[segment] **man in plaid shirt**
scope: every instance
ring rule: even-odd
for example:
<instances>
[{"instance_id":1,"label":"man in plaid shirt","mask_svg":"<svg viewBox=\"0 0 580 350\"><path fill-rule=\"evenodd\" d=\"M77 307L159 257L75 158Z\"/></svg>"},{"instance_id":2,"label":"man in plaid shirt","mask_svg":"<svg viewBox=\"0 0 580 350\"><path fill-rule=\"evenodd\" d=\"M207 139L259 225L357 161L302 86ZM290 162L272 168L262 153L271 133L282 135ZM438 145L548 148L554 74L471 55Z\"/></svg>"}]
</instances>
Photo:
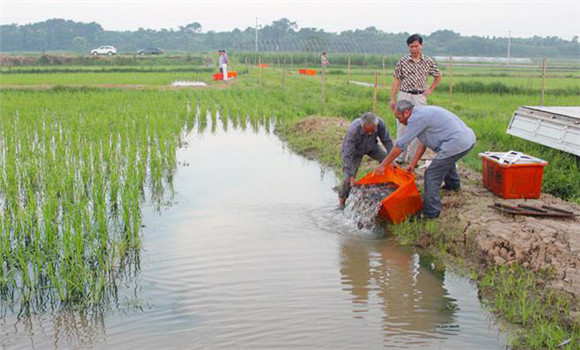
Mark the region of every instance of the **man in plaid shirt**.
<instances>
[{"instance_id":1,"label":"man in plaid shirt","mask_svg":"<svg viewBox=\"0 0 580 350\"><path fill-rule=\"evenodd\" d=\"M427 96L433 92L441 80L442 75L433 59L422 54L422 37L417 34L413 34L407 39L407 43L410 54L400 59L397 63L393 72L394 78L391 91L390 102L390 108L394 111L396 101L405 100L409 101L417 106L423 106L427 105L426 100ZM401 154L397 160L398 163L408 162L417 149L417 138L411 142L406 152ZM402 136L406 128L406 126L397 121L397 140ZM429 74L434 77L432 84L427 88L427 82Z\"/></svg>"}]
</instances>

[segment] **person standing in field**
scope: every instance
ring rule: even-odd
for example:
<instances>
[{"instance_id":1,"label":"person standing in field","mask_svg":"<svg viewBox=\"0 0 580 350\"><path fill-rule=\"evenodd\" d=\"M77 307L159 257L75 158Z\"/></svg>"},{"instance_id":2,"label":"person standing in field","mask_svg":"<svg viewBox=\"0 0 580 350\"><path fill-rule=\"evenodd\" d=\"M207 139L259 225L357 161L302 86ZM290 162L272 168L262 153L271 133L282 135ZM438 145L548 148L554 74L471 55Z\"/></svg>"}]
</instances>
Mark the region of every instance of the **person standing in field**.
<instances>
[{"instance_id":1,"label":"person standing in field","mask_svg":"<svg viewBox=\"0 0 580 350\"><path fill-rule=\"evenodd\" d=\"M356 174L361 164L363 157L366 155L380 162L382 162L393 147L393 143L387 130L384 122L372 112L366 112L361 117L354 120L350 125L343 142L341 153L341 157L343 165L343 180L339 192L340 207L344 207L346 200L350 193L351 187L355 184ZM381 141L387 152L378 145L377 138Z\"/></svg>"},{"instance_id":2,"label":"person standing in field","mask_svg":"<svg viewBox=\"0 0 580 350\"><path fill-rule=\"evenodd\" d=\"M437 87L442 77L441 73L433 59L422 54L422 37L417 34L413 34L407 40L408 49L410 54L401 58L397 63L393 72L394 78L391 90L390 99L390 107L394 112L396 101L405 100L412 102L415 106L423 106L427 105L426 99ZM397 160L398 163L408 162L410 157L414 154L417 147L417 141L415 138L407 150L401 154ZM397 121L397 140L405 133L406 126ZM427 89L427 82L429 74L435 78L432 83Z\"/></svg>"},{"instance_id":3,"label":"person standing in field","mask_svg":"<svg viewBox=\"0 0 580 350\"><path fill-rule=\"evenodd\" d=\"M220 73L224 74L223 75L223 80L228 80L228 72L227 70L228 66L228 62L227 55L225 50L219 50L220 56L219 61Z\"/></svg>"},{"instance_id":4,"label":"person standing in field","mask_svg":"<svg viewBox=\"0 0 580 350\"><path fill-rule=\"evenodd\" d=\"M321 63L324 70L326 67L329 63L329 62L326 56L326 52L322 52L321 59Z\"/></svg>"},{"instance_id":5,"label":"person standing in field","mask_svg":"<svg viewBox=\"0 0 580 350\"><path fill-rule=\"evenodd\" d=\"M222 49L218 50L219 59L218 60L218 65L219 73L223 73L223 70L221 65L222 55L222 50L220 50Z\"/></svg>"},{"instance_id":6,"label":"person standing in field","mask_svg":"<svg viewBox=\"0 0 580 350\"><path fill-rule=\"evenodd\" d=\"M412 140L418 139L419 143L415 154L406 170L412 173L427 147L437 153L434 159L425 172L424 179L423 204L423 217L430 219L439 217L441 211L440 194L440 189L457 191L461 189L460 179L456 170L456 162L467 154L473 147L476 141L475 133L455 114L441 107L433 106L416 106L408 100L401 100L396 103L394 110L397 120L407 127L404 134L398 138L393 149L375 170L382 173L408 146Z\"/></svg>"}]
</instances>

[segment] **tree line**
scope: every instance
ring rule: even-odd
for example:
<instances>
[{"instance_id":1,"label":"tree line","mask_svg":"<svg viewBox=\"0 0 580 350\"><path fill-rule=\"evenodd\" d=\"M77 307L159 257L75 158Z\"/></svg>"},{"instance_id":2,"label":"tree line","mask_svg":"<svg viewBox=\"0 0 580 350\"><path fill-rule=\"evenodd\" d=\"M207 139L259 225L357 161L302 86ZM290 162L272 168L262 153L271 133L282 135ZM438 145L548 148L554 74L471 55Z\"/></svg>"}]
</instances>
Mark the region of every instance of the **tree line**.
<instances>
[{"instance_id":1,"label":"tree line","mask_svg":"<svg viewBox=\"0 0 580 350\"><path fill-rule=\"evenodd\" d=\"M40 52L63 51L85 53L101 45L115 45L121 54L134 54L140 49L151 47L159 47L167 51L192 52L209 52L223 49L241 52L251 52L257 50L261 52L316 52L325 51L341 53L367 53L389 55L399 55L407 52L405 40L412 32L388 33L371 26L365 29L350 30L334 33L315 28L298 28L297 23L285 18L259 28L256 41L256 28L251 27L241 30L237 28L227 32L203 31L202 25L197 22L190 23L175 29L163 29L157 30L140 28L135 31L106 31L98 22L85 23L62 19L51 19L46 21L23 25L11 24L0 26L0 52ZM570 40L565 40L555 36L522 38L464 36L451 30L443 29L429 34L421 33L424 38L424 52L430 55L441 56L477 56L506 57L509 39L511 57L552 57L575 58L580 57L580 46L577 36Z\"/></svg>"}]
</instances>

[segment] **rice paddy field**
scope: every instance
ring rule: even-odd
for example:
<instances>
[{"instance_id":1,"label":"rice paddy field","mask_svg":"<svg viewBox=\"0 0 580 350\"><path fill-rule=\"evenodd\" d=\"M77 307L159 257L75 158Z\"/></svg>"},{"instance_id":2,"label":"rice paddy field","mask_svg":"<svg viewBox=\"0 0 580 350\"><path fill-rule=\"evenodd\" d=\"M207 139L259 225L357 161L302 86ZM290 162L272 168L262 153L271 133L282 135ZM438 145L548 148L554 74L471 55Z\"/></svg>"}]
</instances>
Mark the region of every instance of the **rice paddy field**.
<instances>
[{"instance_id":1,"label":"rice paddy field","mask_svg":"<svg viewBox=\"0 0 580 350\"><path fill-rule=\"evenodd\" d=\"M20 313L70 306L92 309L106 306L113 300L124 275L139 267L143 205L152 205L160 211L171 203L176 165L176 152L193 128L221 127L271 125L283 133L287 124L312 115L319 115L352 119L373 108L373 88L356 85L352 81L374 83L376 73L378 84L376 112L386 121L391 134L395 134L395 119L388 107L392 70L388 66L384 74L382 67L329 66L323 104L321 97L321 77L297 75L298 66L271 64L270 68L259 68L232 59L239 78L226 82L213 82L213 67L181 65L119 66L59 66L1 67L0 76L0 305ZM512 114L521 105L539 105L542 80L540 68L453 66L453 95L450 91L449 66L441 64L444 76L440 86L429 99L429 103L442 106L456 113L475 131L478 141L475 148L463 162L472 169L481 169L478 152L518 150L549 161L544 177L543 191L580 204L580 174L575 156L510 136L505 133ZM572 106L580 103L580 73L577 67L549 70L546 80L546 106ZM171 82L178 81L205 81L210 86L202 88L171 88Z\"/></svg>"}]
</instances>

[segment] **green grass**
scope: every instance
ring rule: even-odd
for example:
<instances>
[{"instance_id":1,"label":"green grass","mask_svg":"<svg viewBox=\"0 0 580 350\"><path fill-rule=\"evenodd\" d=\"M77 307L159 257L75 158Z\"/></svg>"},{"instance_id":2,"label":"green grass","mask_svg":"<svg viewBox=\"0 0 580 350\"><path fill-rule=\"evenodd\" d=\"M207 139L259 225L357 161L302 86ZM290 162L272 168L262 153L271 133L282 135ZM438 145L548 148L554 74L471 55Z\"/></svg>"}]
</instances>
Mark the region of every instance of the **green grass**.
<instances>
[{"instance_id":1,"label":"green grass","mask_svg":"<svg viewBox=\"0 0 580 350\"><path fill-rule=\"evenodd\" d=\"M539 273L525 269L516 265L509 267L494 267L477 275L480 288L483 292L483 300L498 314L508 322L521 326L518 336L512 340L512 346L519 348L529 348L533 349L548 348L576 349L580 347L580 326L569 318L573 300L567 295L550 292L543 294L543 285L549 277L549 272L543 270Z\"/></svg>"},{"instance_id":2,"label":"green grass","mask_svg":"<svg viewBox=\"0 0 580 350\"><path fill-rule=\"evenodd\" d=\"M416 221L406 220L399 224L389 226L389 231L393 233L403 245L416 245L422 237L429 237L430 240L437 241L437 245L441 248L443 248L445 244L445 240L444 236L440 234L440 228L438 220L420 220ZM441 251L445 251L445 249L440 249Z\"/></svg>"},{"instance_id":3,"label":"green grass","mask_svg":"<svg viewBox=\"0 0 580 350\"><path fill-rule=\"evenodd\" d=\"M141 204L147 198L159 205L166 184L170 183L175 167L175 154L181 131L193 117L185 111L185 94L157 95L145 92L125 93L121 91L36 91L2 92L2 104L0 108L0 142L3 146L0 162L0 210L0 296L9 302L28 307L66 303L89 305L98 305L114 295L118 281L116 277L122 267L136 263L132 259L140 248Z\"/></svg>"}]
</instances>

